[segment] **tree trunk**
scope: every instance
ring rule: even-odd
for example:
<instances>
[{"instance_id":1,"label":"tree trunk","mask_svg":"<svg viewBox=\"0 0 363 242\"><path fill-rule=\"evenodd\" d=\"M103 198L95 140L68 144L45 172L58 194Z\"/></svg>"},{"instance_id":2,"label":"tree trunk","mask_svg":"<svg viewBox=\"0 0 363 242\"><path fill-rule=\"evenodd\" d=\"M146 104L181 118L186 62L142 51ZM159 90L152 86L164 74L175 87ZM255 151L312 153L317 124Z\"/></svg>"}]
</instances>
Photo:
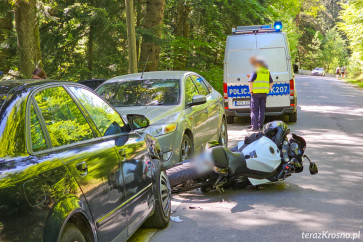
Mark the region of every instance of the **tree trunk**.
<instances>
[{"instance_id":1,"label":"tree trunk","mask_svg":"<svg viewBox=\"0 0 363 242\"><path fill-rule=\"evenodd\" d=\"M175 21L175 34L178 39L179 36L179 41L182 43L185 43L189 37L189 25L188 20L190 11L190 7L186 4L185 0L179 0L177 7L177 11ZM175 70L185 70L186 68L186 62L187 50L186 48L180 49L182 48L175 48L174 51L175 60L173 68ZM186 45L182 44L181 46L185 46Z\"/></svg>"},{"instance_id":2,"label":"tree trunk","mask_svg":"<svg viewBox=\"0 0 363 242\"><path fill-rule=\"evenodd\" d=\"M143 39L141 47L141 52L140 63L145 64L148 59L149 59L145 69L147 71L154 71L158 69L159 61L159 56L161 47L160 43L162 34L162 26L164 18L165 0L149 0L145 3L147 4L143 23L143 27L146 31L146 34L143 35Z\"/></svg>"},{"instance_id":3,"label":"tree trunk","mask_svg":"<svg viewBox=\"0 0 363 242\"><path fill-rule=\"evenodd\" d=\"M87 77L88 79L92 79L93 63L93 42L94 28L94 24L92 23L90 23L89 36L88 42L87 55L87 59L88 73Z\"/></svg>"},{"instance_id":4,"label":"tree trunk","mask_svg":"<svg viewBox=\"0 0 363 242\"><path fill-rule=\"evenodd\" d=\"M13 18L12 13L9 11L5 16L4 18L0 18L0 43L3 43L5 40L5 36L12 31L13 26L12 22ZM5 73L7 73L8 72L10 68L9 57L9 52L8 48L4 46L4 48L0 48L0 71L2 71Z\"/></svg>"},{"instance_id":5,"label":"tree trunk","mask_svg":"<svg viewBox=\"0 0 363 242\"><path fill-rule=\"evenodd\" d=\"M135 25L134 12L134 8L133 0L125 0L126 12L127 32L128 42L128 46L129 66L129 73L136 73L138 72L137 67L137 61L136 42Z\"/></svg>"},{"instance_id":6,"label":"tree trunk","mask_svg":"<svg viewBox=\"0 0 363 242\"><path fill-rule=\"evenodd\" d=\"M39 30L37 14L36 0L20 0L16 2L15 11L15 15L16 29L18 41L19 65L20 75L24 78L32 78L32 73L35 67L42 67L41 59L41 55L39 34Z\"/></svg>"},{"instance_id":7,"label":"tree trunk","mask_svg":"<svg viewBox=\"0 0 363 242\"><path fill-rule=\"evenodd\" d=\"M140 27L141 26L142 14L142 5L140 1L141 0L137 0L136 7L135 5L136 9L136 27ZM137 57L139 61L140 53L140 40L138 37L136 40L136 45Z\"/></svg>"}]
</instances>

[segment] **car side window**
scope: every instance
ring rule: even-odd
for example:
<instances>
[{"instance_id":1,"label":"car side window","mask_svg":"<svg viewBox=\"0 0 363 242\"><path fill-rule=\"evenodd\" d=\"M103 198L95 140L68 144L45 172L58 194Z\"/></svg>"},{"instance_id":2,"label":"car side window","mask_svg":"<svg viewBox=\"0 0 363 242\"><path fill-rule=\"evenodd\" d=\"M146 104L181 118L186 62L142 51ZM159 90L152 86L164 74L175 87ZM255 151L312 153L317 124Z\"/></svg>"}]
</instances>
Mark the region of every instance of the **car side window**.
<instances>
[{"instance_id":1,"label":"car side window","mask_svg":"<svg viewBox=\"0 0 363 242\"><path fill-rule=\"evenodd\" d=\"M90 139L94 137L91 129L87 121L76 104L63 87L54 87L45 89L37 93L34 97L40 109L46 125L53 147L57 147Z\"/></svg>"},{"instance_id":2,"label":"car side window","mask_svg":"<svg viewBox=\"0 0 363 242\"><path fill-rule=\"evenodd\" d=\"M33 152L35 152L47 149L47 145L45 139L40 123L39 119L35 111L33 104L31 104L30 111L30 124L31 138L32 148Z\"/></svg>"},{"instance_id":3,"label":"car side window","mask_svg":"<svg viewBox=\"0 0 363 242\"><path fill-rule=\"evenodd\" d=\"M209 95L209 93L210 93L208 88L203 81L203 79L201 77L194 75L193 74L192 79L193 81L197 87L200 95L204 95L205 96Z\"/></svg>"},{"instance_id":4,"label":"car side window","mask_svg":"<svg viewBox=\"0 0 363 242\"><path fill-rule=\"evenodd\" d=\"M211 87L210 83L208 83L203 77L202 79L204 84L208 89L211 94L212 90L212 85Z\"/></svg>"},{"instance_id":5,"label":"car side window","mask_svg":"<svg viewBox=\"0 0 363 242\"><path fill-rule=\"evenodd\" d=\"M187 103L191 103L193 98L195 95L199 95L199 93L194 83L191 78L192 77L187 77L185 83L185 90Z\"/></svg>"},{"instance_id":6,"label":"car side window","mask_svg":"<svg viewBox=\"0 0 363 242\"><path fill-rule=\"evenodd\" d=\"M74 94L78 99L87 111L91 117L102 136L106 136L111 135L123 133L128 131L128 130L119 114L109 105L103 100L95 94L83 88L79 87L70 86L69 88Z\"/></svg>"}]
</instances>

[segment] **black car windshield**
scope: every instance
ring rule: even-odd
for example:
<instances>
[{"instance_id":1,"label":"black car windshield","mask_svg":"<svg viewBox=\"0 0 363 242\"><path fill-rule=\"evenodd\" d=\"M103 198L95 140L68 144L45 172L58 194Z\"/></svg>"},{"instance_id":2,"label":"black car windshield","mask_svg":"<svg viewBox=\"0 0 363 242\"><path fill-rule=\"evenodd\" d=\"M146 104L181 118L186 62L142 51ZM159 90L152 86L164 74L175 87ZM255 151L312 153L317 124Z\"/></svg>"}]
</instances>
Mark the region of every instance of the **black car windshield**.
<instances>
[{"instance_id":1,"label":"black car windshield","mask_svg":"<svg viewBox=\"0 0 363 242\"><path fill-rule=\"evenodd\" d=\"M99 87L96 92L103 97L112 105L116 107L135 106L145 106L168 105L175 105L179 103L180 91L179 80L175 79L150 79L146 80L137 80L118 82L108 83L104 84Z\"/></svg>"}]
</instances>

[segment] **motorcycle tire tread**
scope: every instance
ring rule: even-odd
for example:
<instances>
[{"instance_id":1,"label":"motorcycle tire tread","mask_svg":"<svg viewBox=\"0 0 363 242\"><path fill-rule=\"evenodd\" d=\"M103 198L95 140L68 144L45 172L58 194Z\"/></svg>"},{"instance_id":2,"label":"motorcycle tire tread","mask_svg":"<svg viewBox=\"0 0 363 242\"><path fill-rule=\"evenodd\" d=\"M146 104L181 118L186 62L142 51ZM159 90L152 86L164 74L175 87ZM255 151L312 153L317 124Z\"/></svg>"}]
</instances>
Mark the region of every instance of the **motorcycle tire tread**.
<instances>
[{"instance_id":1,"label":"motorcycle tire tread","mask_svg":"<svg viewBox=\"0 0 363 242\"><path fill-rule=\"evenodd\" d=\"M198 178L198 174L196 170L190 163L191 162L185 162L180 165L178 165L167 170L167 175L169 179L170 184L172 187L177 185L182 184L190 180Z\"/></svg>"}]
</instances>

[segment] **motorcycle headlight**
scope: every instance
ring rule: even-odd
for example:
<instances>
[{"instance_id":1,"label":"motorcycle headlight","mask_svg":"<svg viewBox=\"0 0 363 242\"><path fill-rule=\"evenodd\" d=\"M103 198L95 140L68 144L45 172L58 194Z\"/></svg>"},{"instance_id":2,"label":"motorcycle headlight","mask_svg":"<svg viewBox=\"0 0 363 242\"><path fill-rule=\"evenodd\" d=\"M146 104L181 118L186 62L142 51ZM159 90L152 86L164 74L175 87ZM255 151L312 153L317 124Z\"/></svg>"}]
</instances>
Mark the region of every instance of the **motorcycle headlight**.
<instances>
[{"instance_id":1,"label":"motorcycle headlight","mask_svg":"<svg viewBox=\"0 0 363 242\"><path fill-rule=\"evenodd\" d=\"M146 132L152 136L155 137L167 134L176 131L177 127L177 123L170 123L168 124L158 125L152 126L154 125L150 126L147 130L144 131Z\"/></svg>"}]
</instances>

